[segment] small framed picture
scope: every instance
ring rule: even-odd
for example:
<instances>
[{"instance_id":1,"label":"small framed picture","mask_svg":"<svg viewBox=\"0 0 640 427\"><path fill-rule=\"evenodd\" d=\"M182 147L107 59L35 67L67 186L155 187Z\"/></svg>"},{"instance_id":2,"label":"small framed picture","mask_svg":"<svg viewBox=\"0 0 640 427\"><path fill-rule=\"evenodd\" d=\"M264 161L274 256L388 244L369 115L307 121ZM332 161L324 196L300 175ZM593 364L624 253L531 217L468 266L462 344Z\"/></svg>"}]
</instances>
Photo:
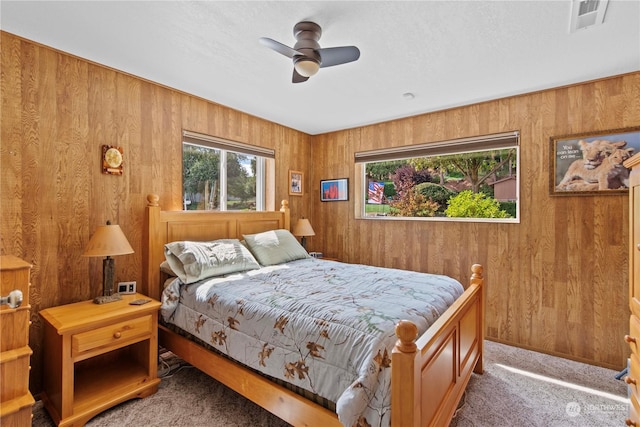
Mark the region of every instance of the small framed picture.
<instances>
[{"instance_id":1,"label":"small framed picture","mask_svg":"<svg viewBox=\"0 0 640 427\"><path fill-rule=\"evenodd\" d=\"M321 180L320 185L320 195L321 201L348 201L348 178L340 178L342 179Z\"/></svg>"},{"instance_id":2,"label":"small framed picture","mask_svg":"<svg viewBox=\"0 0 640 427\"><path fill-rule=\"evenodd\" d=\"M107 145L102 145L102 171L104 174L119 175L123 175L123 151L122 147L111 146Z\"/></svg>"},{"instance_id":3,"label":"small framed picture","mask_svg":"<svg viewBox=\"0 0 640 427\"><path fill-rule=\"evenodd\" d=\"M118 283L117 290L118 293L123 294L135 294L136 292L136 283L137 282L134 281L130 282L122 282Z\"/></svg>"},{"instance_id":4,"label":"small framed picture","mask_svg":"<svg viewBox=\"0 0 640 427\"><path fill-rule=\"evenodd\" d=\"M289 195L303 196L303 173L299 171L289 170Z\"/></svg>"}]
</instances>

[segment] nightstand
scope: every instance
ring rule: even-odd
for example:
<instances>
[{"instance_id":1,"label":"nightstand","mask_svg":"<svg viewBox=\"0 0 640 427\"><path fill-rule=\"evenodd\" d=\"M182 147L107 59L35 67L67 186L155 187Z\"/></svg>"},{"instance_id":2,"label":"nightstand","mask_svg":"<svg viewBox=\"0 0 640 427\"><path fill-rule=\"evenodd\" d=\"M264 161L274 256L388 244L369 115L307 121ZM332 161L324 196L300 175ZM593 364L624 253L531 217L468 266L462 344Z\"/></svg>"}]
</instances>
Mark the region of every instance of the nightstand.
<instances>
[{"instance_id":1,"label":"nightstand","mask_svg":"<svg viewBox=\"0 0 640 427\"><path fill-rule=\"evenodd\" d=\"M338 258L323 256L319 257L315 256L314 258L319 260L330 261L338 261Z\"/></svg>"},{"instance_id":2,"label":"nightstand","mask_svg":"<svg viewBox=\"0 0 640 427\"><path fill-rule=\"evenodd\" d=\"M142 294L122 295L123 300L105 304L98 304L88 301L45 309L40 312L45 328L44 345L45 353L42 401L55 423L60 426L71 425L83 425L97 414L126 400L146 397L156 392L160 381L157 377L157 338L159 301L153 300L143 305L129 305L133 299L150 299Z\"/></svg>"},{"instance_id":3,"label":"nightstand","mask_svg":"<svg viewBox=\"0 0 640 427\"><path fill-rule=\"evenodd\" d=\"M325 257L322 252L315 252L313 251L308 253L314 258L321 260L338 261L338 259L337 258L329 257Z\"/></svg>"}]
</instances>

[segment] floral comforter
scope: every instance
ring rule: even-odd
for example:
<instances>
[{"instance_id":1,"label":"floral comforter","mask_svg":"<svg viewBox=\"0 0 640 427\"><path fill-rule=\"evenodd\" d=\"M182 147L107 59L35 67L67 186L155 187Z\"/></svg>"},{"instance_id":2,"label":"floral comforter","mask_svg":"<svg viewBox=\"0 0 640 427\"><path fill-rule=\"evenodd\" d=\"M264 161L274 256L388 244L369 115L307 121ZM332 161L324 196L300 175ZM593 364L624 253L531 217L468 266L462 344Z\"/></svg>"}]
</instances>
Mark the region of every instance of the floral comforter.
<instances>
[{"instance_id":1,"label":"floral comforter","mask_svg":"<svg viewBox=\"0 0 640 427\"><path fill-rule=\"evenodd\" d=\"M462 293L464 287L454 279L444 276L320 260L311 258L205 280L185 286L178 279L173 280L164 290L161 312L166 322L175 324L240 362L273 377L285 380L335 402L339 420L346 426L362 425L381 426L390 424L390 373L391 352L396 340L394 328L399 319L415 321L421 335Z\"/></svg>"}]
</instances>

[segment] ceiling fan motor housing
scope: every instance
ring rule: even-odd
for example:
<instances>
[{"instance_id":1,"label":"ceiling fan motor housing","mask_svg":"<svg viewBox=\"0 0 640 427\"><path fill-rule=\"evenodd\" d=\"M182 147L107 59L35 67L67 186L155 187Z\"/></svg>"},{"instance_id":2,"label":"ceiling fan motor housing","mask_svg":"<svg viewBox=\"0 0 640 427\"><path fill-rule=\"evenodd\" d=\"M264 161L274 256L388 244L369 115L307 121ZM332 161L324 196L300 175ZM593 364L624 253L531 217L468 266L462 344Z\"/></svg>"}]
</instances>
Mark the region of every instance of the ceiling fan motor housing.
<instances>
[{"instance_id":1,"label":"ceiling fan motor housing","mask_svg":"<svg viewBox=\"0 0 640 427\"><path fill-rule=\"evenodd\" d=\"M311 39L316 41L320 38L322 33L321 28L318 24L308 21L298 22L294 27L293 30L294 37L298 40L307 39Z\"/></svg>"},{"instance_id":2,"label":"ceiling fan motor housing","mask_svg":"<svg viewBox=\"0 0 640 427\"><path fill-rule=\"evenodd\" d=\"M318 42L321 35L321 29L319 25L313 22L303 21L295 25L293 30L294 36L297 41L294 47L295 50L304 54L304 57L294 57L294 65L298 60L310 59L320 64L320 55L315 51L321 48Z\"/></svg>"}]
</instances>

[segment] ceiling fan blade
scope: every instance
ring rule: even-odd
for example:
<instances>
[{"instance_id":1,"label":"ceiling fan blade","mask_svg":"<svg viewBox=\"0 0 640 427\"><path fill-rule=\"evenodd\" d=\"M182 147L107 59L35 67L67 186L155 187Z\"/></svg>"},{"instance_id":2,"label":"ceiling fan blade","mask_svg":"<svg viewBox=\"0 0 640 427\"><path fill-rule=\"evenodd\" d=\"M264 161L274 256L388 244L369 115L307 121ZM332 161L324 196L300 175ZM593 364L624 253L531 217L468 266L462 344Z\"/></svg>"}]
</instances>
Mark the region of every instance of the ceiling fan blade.
<instances>
[{"instance_id":1,"label":"ceiling fan blade","mask_svg":"<svg viewBox=\"0 0 640 427\"><path fill-rule=\"evenodd\" d=\"M287 57L292 58L296 55L303 55L294 49L274 40L269 38L261 37L258 41L263 45Z\"/></svg>"},{"instance_id":2,"label":"ceiling fan blade","mask_svg":"<svg viewBox=\"0 0 640 427\"><path fill-rule=\"evenodd\" d=\"M292 81L294 83L298 83L307 81L309 78L310 77L305 77L299 74L294 67Z\"/></svg>"},{"instance_id":3,"label":"ceiling fan blade","mask_svg":"<svg viewBox=\"0 0 640 427\"><path fill-rule=\"evenodd\" d=\"M337 65L355 61L360 57L360 52L358 48L354 46L345 46L343 47L325 48L319 49L316 51L320 56L320 67L323 68Z\"/></svg>"}]
</instances>

